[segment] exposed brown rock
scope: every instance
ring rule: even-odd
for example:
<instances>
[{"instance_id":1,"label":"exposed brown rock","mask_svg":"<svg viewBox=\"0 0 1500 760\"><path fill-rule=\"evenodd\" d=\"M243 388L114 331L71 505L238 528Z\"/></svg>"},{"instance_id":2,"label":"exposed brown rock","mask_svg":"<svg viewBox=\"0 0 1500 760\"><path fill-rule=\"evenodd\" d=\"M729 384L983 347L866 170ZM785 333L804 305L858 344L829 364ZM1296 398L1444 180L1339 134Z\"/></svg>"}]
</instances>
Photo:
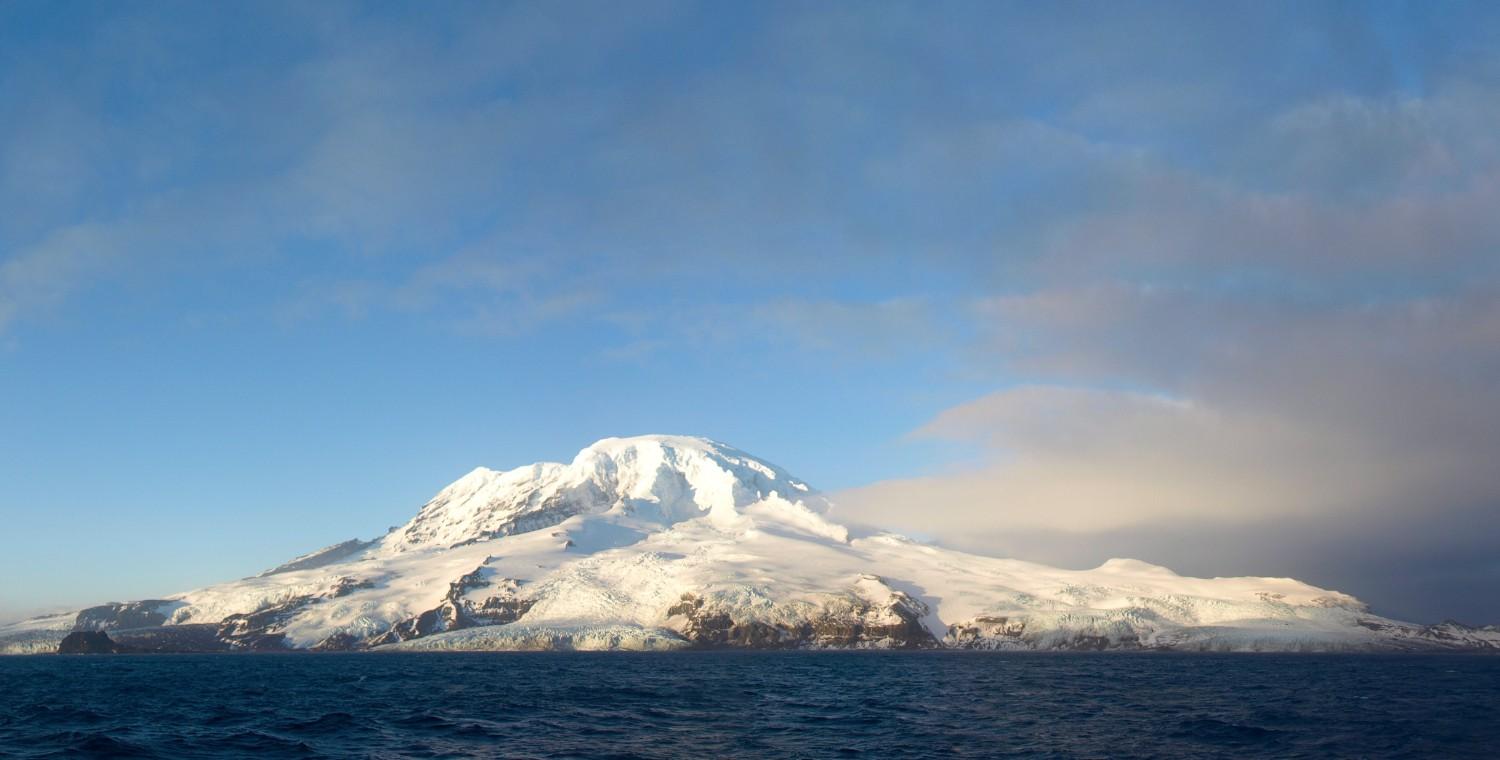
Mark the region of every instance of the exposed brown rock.
<instances>
[{"instance_id":1,"label":"exposed brown rock","mask_svg":"<svg viewBox=\"0 0 1500 760\"><path fill-rule=\"evenodd\" d=\"M920 620L928 611L926 605L904 593L893 591L884 605L875 605L856 597L840 598L841 604L821 610L815 617L793 624L734 619L729 612L717 608L700 597L688 593L666 611L668 616L685 618L680 630L685 638L699 645L713 647L774 648L831 648L835 647L926 648L938 646L937 642Z\"/></svg>"},{"instance_id":2,"label":"exposed brown rock","mask_svg":"<svg viewBox=\"0 0 1500 760\"><path fill-rule=\"evenodd\" d=\"M532 607L533 601L518 598L519 582L507 577L493 582L485 578L484 566L482 566L452 582L448 592L438 606L402 621L367 642L368 646L377 646L405 641L437 633L479 626L511 623L521 618ZM490 596L478 605L464 597L470 590L485 587L497 587L498 593Z\"/></svg>"}]
</instances>

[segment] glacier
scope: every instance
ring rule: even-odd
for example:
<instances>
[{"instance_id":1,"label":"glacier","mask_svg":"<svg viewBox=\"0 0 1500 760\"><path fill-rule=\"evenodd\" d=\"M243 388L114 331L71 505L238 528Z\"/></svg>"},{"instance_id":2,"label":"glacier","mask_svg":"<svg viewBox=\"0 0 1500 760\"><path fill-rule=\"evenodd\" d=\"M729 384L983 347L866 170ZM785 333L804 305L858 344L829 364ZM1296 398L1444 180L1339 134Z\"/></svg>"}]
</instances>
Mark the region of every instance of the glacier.
<instances>
[{"instance_id":1,"label":"glacier","mask_svg":"<svg viewBox=\"0 0 1500 760\"><path fill-rule=\"evenodd\" d=\"M721 443L696 437L654 435L601 440L582 450L571 463L540 463L505 471L477 468L440 491L408 522L373 540L354 539L303 555L255 576L156 599L107 604L0 626L0 654L52 653L71 632L102 631L130 651L670 650L706 647L789 648L949 648L995 650L1377 651L1500 651L1500 630L1449 622L1425 626L1381 617L1354 597L1284 577L1190 578L1142 561L1116 558L1087 570L1067 570L1014 559L984 557L839 523L835 503L782 468Z\"/></svg>"}]
</instances>

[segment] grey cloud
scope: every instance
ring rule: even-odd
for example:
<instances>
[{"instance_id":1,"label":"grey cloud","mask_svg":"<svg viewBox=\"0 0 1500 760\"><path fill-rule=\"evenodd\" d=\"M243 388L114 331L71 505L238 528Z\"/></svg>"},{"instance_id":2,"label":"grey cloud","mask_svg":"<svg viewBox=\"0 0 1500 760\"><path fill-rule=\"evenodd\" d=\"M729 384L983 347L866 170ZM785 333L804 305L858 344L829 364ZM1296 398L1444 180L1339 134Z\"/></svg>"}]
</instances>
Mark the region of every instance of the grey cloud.
<instances>
[{"instance_id":1,"label":"grey cloud","mask_svg":"<svg viewBox=\"0 0 1500 760\"><path fill-rule=\"evenodd\" d=\"M914 298L900 298L870 303L831 301L780 300L755 307L749 313L756 327L765 327L787 342L818 352L848 353L870 357L887 357L909 351L913 346L947 339L934 310L925 300Z\"/></svg>"},{"instance_id":2,"label":"grey cloud","mask_svg":"<svg viewBox=\"0 0 1500 760\"><path fill-rule=\"evenodd\" d=\"M1097 510L1125 507L1109 518L1032 530L1023 516L989 519L998 543L1013 549L1019 536L1053 532L1040 554L1091 556L1137 548L1199 572L1246 572L1257 554L1338 582L1381 602L1430 613L1444 604L1493 620L1500 611L1447 582L1473 589L1475 577L1492 577L1496 540L1482 539L1479 550L1457 552L1500 513L1500 487L1486 463L1500 454L1497 294L1491 255L1497 229L1489 213L1494 155L1474 122L1437 128L1430 112L1454 108L1453 102L1388 104L1344 100L1281 121L1334 133L1357 120L1351 149L1368 150L1369 134L1390 135L1387 199L1340 201L1312 195L1300 210L1289 199L1258 207L1246 190L1204 196L1148 194L1158 211L1081 219L1098 233L1052 249L1042 265L1092 273L1098 284L988 298L976 308L990 329L981 356L1023 376L1114 386L1165 388L1191 409L1212 411L1216 424L1164 426L1161 418L1128 413L1141 402L1127 394L1101 409L1077 406L1067 415L1044 415L1042 405L998 417L981 403L949 410L928 431L952 431L955 417L998 430L985 440L997 464L961 475L969 504L1014 504L1005 488L1045 465L1044 491L1031 503L1048 515L1071 495L1103 479ZM1231 545L1237 560L1218 564L1183 547ZM1421 582L1390 568L1446 567ZM1385 287L1361 288L1359 278L1393 273ZM1143 271L1179 284L1132 284ZM1276 526L1314 522L1302 537ZM1350 547L1379 547L1373 560ZM1476 573L1465 581L1459 555ZM1160 534L1181 540L1150 542L1142 538ZM1067 447L1049 443L1071 432ZM1449 154L1471 163L1450 167ZM1201 276L1184 280L1184 267ZM1432 181L1450 171L1452 182Z\"/></svg>"},{"instance_id":3,"label":"grey cloud","mask_svg":"<svg viewBox=\"0 0 1500 760\"><path fill-rule=\"evenodd\" d=\"M1351 280L1403 277L1426 278L1443 276L1435 267L1486 266L1494 247L1500 244L1500 228L1489 211L1500 203L1500 175L1482 177L1455 193L1438 196L1395 197L1355 205L1332 203L1302 194L1269 194L1230 190L1205 183L1156 181L1132 188L1131 195L1146 200L1134 207L1081 218L1054 227L1042 259L1059 276L1072 277L1122 261L1133 263L1145 275L1153 270L1206 276L1235 267L1252 274L1333 276Z\"/></svg>"},{"instance_id":4,"label":"grey cloud","mask_svg":"<svg viewBox=\"0 0 1500 760\"><path fill-rule=\"evenodd\" d=\"M1451 618L1472 624L1485 624L1500 618L1493 591L1500 578L1493 537L1494 506L1372 511L1356 522L1339 516L1299 515L1252 521L1197 518L1145 521L1117 528L1040 529L973 524L967 531L945 531L940 539L950 546L983 554L1023 557L1071 568L1091 568L1112 557L1154 558L1182 574L1204 577L1248 575L1297 578L1356 595L1382 613L1410 620L1435 621Z\"/></svg>"},{"instance_id":5,"label":"grey cloud","mask_svg":"<svg viewBox=\"0 0 1500 760\"><path fill-rule=\"evenodd\" d=\"M1483 157L1485 148L1471 144L1480 132L1476 127L1466 141L1442 141L1435 132L1409 138L1407 145L1354 150L1359 137L1332 130L1319 141L1345 143L1343 151L1316 147L1306 135L1296 141L1303 149L1282 151L1278 163L1263 163L1262 171L1283 187L1258 188L1241 177L1231 181L1149 163L1132 172L1118 171L1111 180L1113 200L1102 208L1056 221L1046 229L1036 265L1054 281L1114 275L1169 282L1217 277L1230 284L1236 276L1253 286L1257 277L1288 290L1302 289L1306 295L1321 296L1334 289L1404 282L1445 285L1455 268L1493 272L1493 251L1500 242L1500 224L1490 211L1500 203L1500 163ZM1400 121L1405 117L1386 110L1383 121ZM1340 186L1343 196L1321 189L1331 183ZM1343 174L1359 173L1359 182Z\"/></svg>"},{"instance_id":6,"label":"grey cloud","mask_svg":"<svg viewBox=\"0 0 1500 760\"><path fill-rule=\"evenodd\" d=\"M1500 536L1488 528L1500 511L1500 484L1492 465L1500 459L1500 302L1493 288L1379 304L1275 310L1265 303L1238 304L1202 295L1119 288L1034 295L1005 304L1004 319L1038 333L1036 342L1007 349L1015 369L1096 384L1169 388L1171 396L1053 385L1004 390L941 413L915 435L968 442L986 457L985 463L912 480L881 483L839 495L845 510L863 520L925 534L972 549L1086 565L1131 550L1162 564L1211 574L1293 572L1299 568L1381 606L1427 614L1446 604L1451 615L1490 620L1500 618L1493 596L1473 597L1474 578L1493 577ZM1426 575L1402 576L1398 568L1429 568ZM1458 577L1466 590L1444 586ZM1468 561L1475 575L1459 572Z\"/></svg>"},{"instance_id":7,"label":"grey cloud","mask_svg":"<svg viewBox=\"0 0 1500 760\"><path fill-rule=\"evenodd\" d=\"M1292 574L1360 595L1386 611L1424 618L1455 616L1483 623L1500 619L1492 585L1500 549L1500 484L1490 463L1500 460L1500 231L1494 216L1500 166L1486 115L1496 101L1492 89L1459 82L1428 98L1324 98L1268 115L1233 157L1194 166L1054 128L990 131L985 149L1017 139L1031 151L1006 150L990 165L1072 167L1092 193L1034 216L1030 278L972 303L980 338L971 348L972 361L1002 375L1031 381L944 411L913 435L967 443L981 461L919 478L881 483L839 495L846 516L927 535L963 548L1083 566L1123 553L1199 574Z\"/></svg>"}]
</instances>

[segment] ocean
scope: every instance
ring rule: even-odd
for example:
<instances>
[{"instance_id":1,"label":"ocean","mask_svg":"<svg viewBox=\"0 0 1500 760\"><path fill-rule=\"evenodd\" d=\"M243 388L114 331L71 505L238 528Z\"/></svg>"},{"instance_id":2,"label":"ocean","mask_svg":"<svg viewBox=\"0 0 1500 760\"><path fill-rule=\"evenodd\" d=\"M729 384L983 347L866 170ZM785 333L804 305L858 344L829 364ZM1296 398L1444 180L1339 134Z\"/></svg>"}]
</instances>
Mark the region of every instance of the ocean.
<instances>
[{"instance_id":1,"label":"ocean","mask_svg":"<svg viewBox=\"0 0 1500 760\"><path fill-rule=\"evenodd\" d=\"M11 757L373 757L656 758L1245 757L1500 758L1500 656L1012 654L953 652L731 652L645 654L583 653L306 654L37 656L0 658L0 755Z\"/></svg>"}]
</instances>

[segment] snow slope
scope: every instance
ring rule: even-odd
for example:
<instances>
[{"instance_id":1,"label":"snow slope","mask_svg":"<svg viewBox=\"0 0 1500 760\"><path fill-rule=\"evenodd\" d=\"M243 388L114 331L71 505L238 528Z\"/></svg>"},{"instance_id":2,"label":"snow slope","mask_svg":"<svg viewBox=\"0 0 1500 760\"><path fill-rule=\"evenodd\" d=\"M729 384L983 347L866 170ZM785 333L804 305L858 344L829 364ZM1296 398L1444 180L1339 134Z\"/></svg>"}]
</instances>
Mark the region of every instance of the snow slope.
<instances>
[{"instance_id":1,"label":"snow slope","mask_svg":"<svg viewBox=\"0 0 1500 760\"><path fill-rule=\"evenodd\" d=\"M1187 578L1148 563L1118 558L1090 570L1068 570L947 550L890 534L857 535L829 519L829 501L775 465L700 437L644 436L599 441L567 464L542 463L503 472L478 468L439 492L412 520L373 542L349 541L300 557L261 575L156 600L112 605L0 627L0 652L45 651L73 628L103 629L127 644L154 649L670 649L691 646L806 647L952 647L998 649L1160 649L1286 651L1500 649L1500 631L1449 624L1424 627L1374 616L1355 598L1285 578Z\"/></svg>"}]
</instances>

